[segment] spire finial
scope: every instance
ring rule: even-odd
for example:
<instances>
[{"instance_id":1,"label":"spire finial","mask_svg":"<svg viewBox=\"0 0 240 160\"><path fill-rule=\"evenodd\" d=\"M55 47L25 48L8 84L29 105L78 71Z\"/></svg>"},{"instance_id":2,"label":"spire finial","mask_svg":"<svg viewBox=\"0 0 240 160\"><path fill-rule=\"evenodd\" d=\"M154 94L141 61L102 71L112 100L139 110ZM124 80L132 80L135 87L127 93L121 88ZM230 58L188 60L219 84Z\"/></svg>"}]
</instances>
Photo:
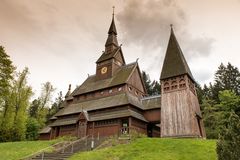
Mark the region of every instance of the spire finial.
<instances>
[{"instance_id":1,"label":"spire finial","mask_svg":"<svg viewBox=\"0 0 240 160\"><path fill-rule=\"evenodd\" d=\"M115 6L111 7L113 8L113 12L112 16L114 17L114 12Z\"/></svg>"},{"instance_id":2,"label":"spire finial","mask_svg":"<svg viewBox=\"0 0 240 160\"><path fill-rule=\"evenodd\" d=\"M171 32L173 32L173 24L170 24Z\"/></svg>"}]
</instances>

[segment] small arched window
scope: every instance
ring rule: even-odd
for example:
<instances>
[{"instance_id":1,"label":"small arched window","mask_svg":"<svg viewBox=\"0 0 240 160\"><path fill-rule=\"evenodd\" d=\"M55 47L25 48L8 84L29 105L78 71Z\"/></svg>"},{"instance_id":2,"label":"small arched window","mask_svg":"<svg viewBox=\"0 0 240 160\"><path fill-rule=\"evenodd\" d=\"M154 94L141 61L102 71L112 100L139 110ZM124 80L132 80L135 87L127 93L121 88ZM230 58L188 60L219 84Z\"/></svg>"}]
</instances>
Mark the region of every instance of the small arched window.
<instances>
[{"instance_id":1,"label":"small arched window","mask_svg":"<svg viewBox=\"0 0 240 160\"><path fill-rule=\"evenodd\" d=\"M170 88L170 86L168 82L165 82L164 85L164 91L168 91Z\"/></svg>"},{"instance_id":2,"label":"small arched window","mask_svg":"<svg viewBox=\"0 0 240 160\"><path fill-rule=\"evenodd\" d=\"M177 89L178 85L176 81L173 81L171 84L171 89Z\"/></svg>"},{"instance_id":3,"label":"small arched window","mask_svg":"<svg viewBox=\"0 0 240 160\"><path fill-rule=\"evenodd\" d=\"M186 87L186 83L184 79L181 79L179 82L179 87L181 88L185 88Z\"/></svg>"}]
</instances>

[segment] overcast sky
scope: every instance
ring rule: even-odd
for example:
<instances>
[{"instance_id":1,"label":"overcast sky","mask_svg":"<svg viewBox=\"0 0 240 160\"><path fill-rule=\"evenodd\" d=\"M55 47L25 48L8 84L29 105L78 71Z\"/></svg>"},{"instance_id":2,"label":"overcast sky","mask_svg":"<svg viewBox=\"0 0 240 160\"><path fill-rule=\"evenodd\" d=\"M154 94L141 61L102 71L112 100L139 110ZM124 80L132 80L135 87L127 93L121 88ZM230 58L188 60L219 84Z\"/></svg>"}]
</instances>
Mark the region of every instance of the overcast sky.
<instances>
[{"instance_id":1,"label":"overcast sky","mask_svg":"<svg viewBox=\"0 0 240 160\"><path fill-rule=\"evenodd\" d=\"M10 56L20 72L25 66L30 69L29 81L35 92L39 93L42 83L49 81L57 88L56 93L61 90L65 94L67 88L70 83L74 86L79 85L87 78L88 74L95 74L95 63L102 53L111 21L112 15L112 6L115 5L116 23L119 44L123 44L123 52L127 63L130 63L139 58L140 69L145 71L150 74L151 79L159 79L164 56L165 54L170 32L170 24L174 24L174 31L192 72L196 80L201 84L212 82L214 73L221 62L225 63L230 62L234 65L240 68L240 4L240 0L161 0L96 0L92 1L88 0L0 0L0 45L4 46L6 51Z\"/></svg>"}]
</instances>

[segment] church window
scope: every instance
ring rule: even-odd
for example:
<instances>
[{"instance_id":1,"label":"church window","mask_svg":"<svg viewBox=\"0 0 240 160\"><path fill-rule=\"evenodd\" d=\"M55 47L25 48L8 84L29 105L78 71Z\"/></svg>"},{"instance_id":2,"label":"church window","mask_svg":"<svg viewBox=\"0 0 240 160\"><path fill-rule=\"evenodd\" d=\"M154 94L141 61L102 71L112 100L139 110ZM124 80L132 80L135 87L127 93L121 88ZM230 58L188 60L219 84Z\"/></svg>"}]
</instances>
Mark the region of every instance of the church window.
<instances>
[{"instance_id":1,"label":"church window","mask_svg":"<svg viewBox=\"0 0 240 160\"><path fill-rule=\"evenodd\" d=\"M186 84L184 79L181 79L179 82L179 87L182 88L186 87Z\"/></svg>"},{"instance_id":2,"label":"church window","mask_svg":"<svg viewBox=\"0 0 240 160\"><path fill-rule=\"evenodd\" d=\"M173 81L171 84L171 89L177 89L178 86L176 81Z\"/></svg>"},{"instance_id":3,"label":"church window","mask_svg":"<svg viewBox=\"0 0 240 160\"><path fill-rule=\"evenodd\" d=\"M170 89L169 84L167 81L165 84L164 82L164 91L168 91Z\"/></svg>"}]
</instances>

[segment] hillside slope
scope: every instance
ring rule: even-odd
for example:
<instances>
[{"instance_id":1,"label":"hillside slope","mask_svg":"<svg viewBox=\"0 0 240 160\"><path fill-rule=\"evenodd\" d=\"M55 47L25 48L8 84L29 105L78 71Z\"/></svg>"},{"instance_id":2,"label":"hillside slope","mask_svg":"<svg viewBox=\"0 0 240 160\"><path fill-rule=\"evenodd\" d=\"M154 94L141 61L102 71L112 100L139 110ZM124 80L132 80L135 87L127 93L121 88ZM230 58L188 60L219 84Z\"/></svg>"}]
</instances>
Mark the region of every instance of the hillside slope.
<instances>
[{"instance_id":1,"label":"hillside slope","mask_svg":"<svg viewBox=\"0 0 240 160\"><path fill-rule=\"evenodd\" d=\"M78 159L85 160L194 160L216 160L216 150L215 152L216 145L216 140L211 140L189 139L171 139L149 138L142 138L138 139L130 144L118 145L118 146L87 152L77 154L70 158L70 160L80 160Z\"/></svg>"},{"instance_id":2,"label":"hillside slope","mask_svg":"<svg viewBox=\"0 0 240 160\"><path fill-rule=\"evenodd\" d=\"M3 160L15 160L19 159L36 152L44 148L48 147L53 144L57 142L56 140L52 141L30 141L14 142L0 143L0 159Z\"/></svg>"}]
</instances>

